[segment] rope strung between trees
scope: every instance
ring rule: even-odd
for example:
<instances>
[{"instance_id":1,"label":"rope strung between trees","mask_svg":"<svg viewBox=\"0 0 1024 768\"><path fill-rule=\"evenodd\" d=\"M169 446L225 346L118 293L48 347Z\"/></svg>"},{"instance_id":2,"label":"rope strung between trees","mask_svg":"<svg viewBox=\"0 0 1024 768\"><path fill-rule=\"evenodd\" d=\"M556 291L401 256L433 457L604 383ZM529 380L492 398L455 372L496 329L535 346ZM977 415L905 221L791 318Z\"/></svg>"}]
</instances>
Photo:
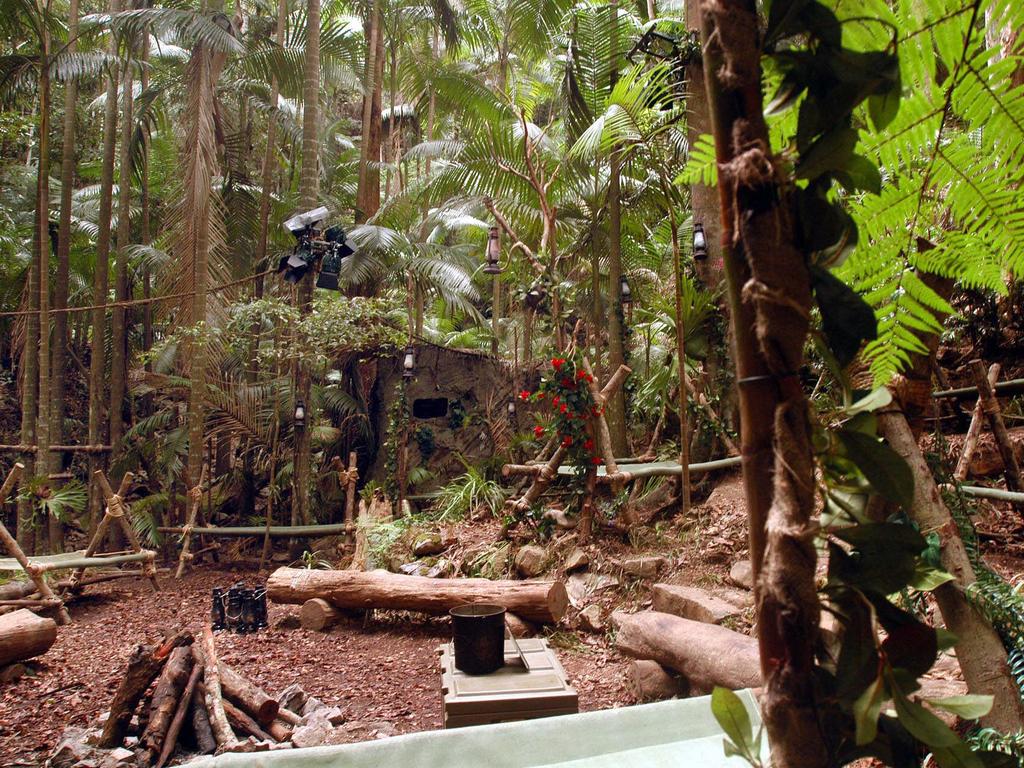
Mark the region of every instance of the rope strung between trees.
<instances>
[{"instance_id":1,"label":"rope strung between trees","mask_svg":"<svg viewBox=\"0 0 1024 768\"><path fill-rule=\"evenodd\" d=\"M69 307L48 310L48 315L83 312L89 312L100 309L117 308L125 308L196 296L197 291L187 291L162 296L131 300L110 302L110 303L85 306ZM271 274L276 273L277 269L269 269L262 272L233 281L212 287L205 293L217 293L228 289ZM20 310L0 312L0 318L26 316L39 314L41 310Z\"/></svg>"}]
</instances>

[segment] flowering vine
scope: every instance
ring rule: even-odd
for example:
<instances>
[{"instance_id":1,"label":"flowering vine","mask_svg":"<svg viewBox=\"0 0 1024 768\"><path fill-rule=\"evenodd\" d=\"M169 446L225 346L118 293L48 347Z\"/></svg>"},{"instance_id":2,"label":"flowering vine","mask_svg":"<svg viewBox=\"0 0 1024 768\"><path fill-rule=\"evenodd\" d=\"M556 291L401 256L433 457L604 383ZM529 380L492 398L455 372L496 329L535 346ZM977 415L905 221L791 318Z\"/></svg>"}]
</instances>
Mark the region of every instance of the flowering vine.
<instances>
[{"instance_id":1,"label":"flowering vine","mask_svg":"<svg viewBox=\"0 0 1024 768\"><path fill-rule=\"evenodd\" d=\"M542 404L541 414L550 414L534 427L535 438L542 439L554 433L564 448L568 462L576 466L581 475L587 466L595 466L604 463L604 458L600 455L590 427L591 420L602 412L596 404L589 386L594 377L583 368L581 357L568 358L556 357L550 360L550 369L543 377L536 391L523 390L520 394L521 401Z\"/></svg>"}]
</instances>

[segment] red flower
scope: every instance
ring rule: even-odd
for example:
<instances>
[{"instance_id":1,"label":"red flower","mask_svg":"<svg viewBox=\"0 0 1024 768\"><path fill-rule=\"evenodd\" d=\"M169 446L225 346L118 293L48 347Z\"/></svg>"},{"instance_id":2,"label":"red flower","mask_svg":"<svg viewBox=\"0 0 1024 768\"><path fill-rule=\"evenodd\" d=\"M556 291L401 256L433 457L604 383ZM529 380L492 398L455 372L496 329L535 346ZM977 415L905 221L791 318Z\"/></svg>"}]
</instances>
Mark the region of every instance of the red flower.
<instances>
[{"instance_id":1,"label":"red flower","mask_svg":"<svg viewBox=\"0 0 1024 768\"><path fill-rule=\"evenodd\" d=\"M574 386L573 382L570 379L566 378L567 379L563 379L561 383L563 387L568 388L573 388Z\"/></svg>"},{"instance_id":2,"label":"red flower","mask_svg":"<svg viewBox=\"0 0 1024 768\"><path fill-rule=\"evenodd\" d=\"M522 401L526 401L530 398L531 394L529 391L524 389L520 392L519 397Z\"/></svg>"},{"instance_id":3,"label":"red flower","mask_svg":"<svg viewBox=\"0 0 1024 768\"><path fill-rule=\"evenodd\" d=\"M594 444L592 439L588 439L584 442L583 446L585 450L589 451L593 450Z\"/></svg>"},{"instance_id":4,"label":"red flower","mask_svg":"<svg viewBox=\"0 0 1024 768\"><path fill-rule=\"evenodd\" d=\"M538 391L536 395L536 399L541 400L545 399L546 395L546 393L542 391Z\"/></svg>"},{"instance_id":5,"label":"red flower","mask_svg":"<svg viewBox=\"0 0 1024 768\"><path fill-rule=\"evenodd\" d=\"M562 442L562 446L565 447L569 447L572 443L572 437L567 435L563 438Z\"/></svg>"},{"instance_id":6,"label":"red flower","mask_svg":"<svg viewBox=\"0 0 1024 768\"><path fill-rule=\"evenodd\" d=\"M596 456L592 457L592 463L595 465L599 465L603 463L603 458L599 456Z\"/></svg>"},{"instance_id":7,"label":"red flower","mask_svg":"<svg viewBox=\"0 0 1024 768\"><path fill-rule=\"evenodd\" d=\"M563 414L567 412L567 407L564 403L560 406L560 410Z\"/></svg>"},{"instance_id":8,"label":"red flower","mask_svg":"<svg viewBox=\"0 0 1024 768\"><path fill-rule=\"evenodd\" d=\"M534 426L534 431L535 437L539 438L543 436L545 431L544 427L540 425Z\"/></svg>"},{"instance_id":9,"label":"red flower","mask_svg":"<svg viewBox=\"0 0 1024 768\"><path fill-rule=\"evenodd\" d=\"M558 407L560 402L559 398L556 395L552 400L552 407L556 408Z\"/></svg>"},{"instance_id":10,"label":"red flower","mask_svg":"<svg viewBox=\"0 0 1024 768\"><path fill-rule=\"evenodd\" d=\"M564 363L565 363L565 359L559 358L554 358L550 361L552 366L555 370L559 370Z\"/></svg>"},{"instance_id":11,"label":"red flower","mask_svg":"<svg viewBox=\"0 0 1024 768\"><path fill-rule=\"evenodd\" d=\"M581 369L579 369L576 373L576 377L578 380L582 380L586 378L587 374L585 370Z\"/></svg>"},{"instance_id":12,"label":"red flower","mask_svg":"<svg viewBox=\"0 0 1024 768\"><path fill-rule=\"evenodd\" d=\"M586 381L591 384L594 380L594 378L590 373L586 374Z\"/></svg>"}]
</instances>

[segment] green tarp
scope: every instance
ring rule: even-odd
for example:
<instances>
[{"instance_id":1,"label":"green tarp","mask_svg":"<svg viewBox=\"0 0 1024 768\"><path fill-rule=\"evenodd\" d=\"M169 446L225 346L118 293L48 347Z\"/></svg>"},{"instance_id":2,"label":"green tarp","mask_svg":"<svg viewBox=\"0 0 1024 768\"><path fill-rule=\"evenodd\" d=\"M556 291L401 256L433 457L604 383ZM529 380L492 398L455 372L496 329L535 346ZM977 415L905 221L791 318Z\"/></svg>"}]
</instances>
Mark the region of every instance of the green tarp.
<instances>
[{"instance_id":1,"label":"green tarp","mask_svg":"<svg viewBox=\"0 0 1024 768\"><path fill-rule=\"evenodd\" d=\"M541 719L408 734L387 739L336 746L201 758L187 764L192 768L670 768L742 768L747 764L742 759L725 757L722 732L711 713L710 696ZM739 694L749 711L756 730L761 722L753 699L748 690Z\"/></svg>"}]
</instances>

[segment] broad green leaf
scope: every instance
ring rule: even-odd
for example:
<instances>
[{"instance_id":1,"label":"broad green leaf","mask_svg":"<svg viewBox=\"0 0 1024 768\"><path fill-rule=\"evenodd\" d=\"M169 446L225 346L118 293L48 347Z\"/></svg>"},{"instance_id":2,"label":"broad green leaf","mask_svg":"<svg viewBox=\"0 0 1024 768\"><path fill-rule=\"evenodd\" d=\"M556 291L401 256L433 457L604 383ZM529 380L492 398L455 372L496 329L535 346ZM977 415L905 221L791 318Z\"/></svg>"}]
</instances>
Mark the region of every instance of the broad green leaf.
<instances>
[{"instance_id":1,"label":"broad green leaf","mask_svg":"<svg viewBox=\"0 0 1024 768\"><path fill-rule=\"evenodd\" d=\"M980 756L971 751L969 747L961 742L948 747L933 747L932 752L933 758L940 768L986 768Z\"/></svg>"},{"instance_id":2,"label":"broad green leaf","mask_svg":"<svg viewBox=\"0 0 1024 768\"><path fill-rule=\"evenodd\" d=\"M920 591L931 591L942 585L956 579L953 575L943 570L919 562L913 578L909 585L913 588Z\"/></svg>"},{"instance_id":3,"label":"broad green leaf","mask_svg":"<svg viewBox=\"0 0 1024 768\"><path fill-rule=\"evenodd\" d=\"M784 78L775 95L769 102L764 109L766 115L774 115L782 112L794 105L806 87L794 77Z\"/></svg>"},{"instance_id":4,"label":"broad green leaf","mask_svg":"<svg viewBox=\"0 0 1024 768\"><path fill-rule=\"evenodd\" d=\"M716 687L712 693L711 702L712 712L720 726L728 737L736 746L741 754L753 755L754 737L748 712L739 697L731 690L721 687Z\"/></svg>"},{"instance_id":5,"label":"broad green leaf","mask_svg":"<svg viewBox=\"0 0 1024 768\"><path fill-rule=\"evenodd\" d=\"M898 690L894 692L893 701L899 721L911 734L934 750L938 748L949 748L962 744L958 736L940 719L920 704L909 700Z\"/></svg>"},{"instance_id":6,"label":"broad green leaf","mask_svg":"<svg viewBox=\"0 0 1024 768\"><path fill-rule=\"evenodd\" d=\"M897 81L888 89L870 96L868 100L868 111L876 132L880 132L893 121L899 110L901 93L901 88L897 66Z\"/></svg>"},{"instance_id":7,"label":"broad green leaf","mask_svg":"<svg viewBox=\"0 0 1024 768\"><path fill-rule=\"evenodd\" d=\"M912 507L914 495L914 478L908 465L898 454L882 442L862 433L844 430L839 430L836 434L851 461L859 468L875 491L908 510Z\"/></svg>"},{"instance_id":8,"label":"broad green leaf","mask_svg":"<svg viewBox=\"0 0 1024 768\"><path fill-rule=\"evenodd\" d=\"M770 4L766 3L766 11L768 22L765 36L766 44L790 33L792 24L797 18L803 8L807 5L810 0L771 0Z\"/></svg>"},{"instance_id":9,"label":"broad green leaf","mask_svg":"<svg viewBox=\"0 0 1024 768\"><path fill-rule=\"evenodd\" d=\"M993 695L963 695L926 700L930 705L952 713L964 719L971 720L982 717L990 712L993 702Z\"/></svg>"},{"instance_id":10,"label":"broad green leaf","mask_svg":"<svg viewBox=\"0 0 1024 768\"><path fill-rule=\"evenodd\" d=\"M880 666L876 643L876 629L873 610L868 602L862 599L845 601L842 621L844 630L842 643L836 665L836 695L842 699L852 698L871 684L878 676Z\"/></svg>"},{"instance_id":11,"label":"broad green leaf","mask_svg":"<svg viewBox=\"0 0 1024 768\"><path fill-rule=\"evenodd\" d=\"M863 156L854 154L844 166L836 172L836 177L848 192L852 193L858 190L864 190L876 194L880 194L882 181L880 172L877 165Z\"/></svg>"},{"instance_id":12,"label":"broad green leaf","mask_svg":"<svg viewBox=\"0 0 1024 768\"><path fill-rule=\"evenodd\" d=\"M887 629L916 621L914 617L898 609L883 597L903 589L914 574L917 553L923 548L924 539L911 526L892 523L867 523L835 531L833 535L853 546L854 552L848 552L834 544L830 544L829 581L835 583L844 583L864 591L875 607L879 619Z\"/></svg>"},{"instance_id":13,"label":"broad green leaf","mask_svg":"<svg viewBox=\"0 0 1024 768\"><path fill-rule=\"evenodd\" d=\"M892 395L890 391L887 387L878 387L852 404L846 409L846 413L852 416L862 412L872 412L888 406L892 401Z\"/></svg>"},{"instance_id":14,"label":"broad green leaf","mask_svg":"<svg viewBox=\"0 0 1024 768\"><path fill-rule=\"evenodd\" d=\"M875 339L877 335L877 324L874 312L861 296L840 279L827 270L817 267L811 267L812 286L822 317L822 328L832 352L841 366L846 367L857 354L863 342Z\"/></svg>"},{"instance_id":15,"label":"broad green leaf","mask_svg":"<svg viewBox=\"0 0 1024 768\"><path fill-rule=\"evenodd\" d=\"M933 666L938 653L937 639L934 628L916 620L890 628L881 646L891 667L906 670L912 678L917 678L924 674Z\"/></svg>"},{"instance_id":16,"label":"broad green leaf","mask_svg":"<svg viewBox=\"0 0 1024 768\"><path fill-rule=\"evenodd\" d=\"M870 743L877 737L878 719L882 705L885 699L883 679L879 676L866 688L853 704L853 712L856 728L856 743L860 746Z\"/></svg>"},{"instance_id":17,"label":"broad green leaf","mask_svg":"<svg viewBox=\"0 0 1024 768\"><path fill-rule=\"evenodd\" d=\"M845 168L848 164L858 139L858 133L851 128L845 127L835 129L823 135L815 141L801 157L796 167L796 177L804 179L815 179L827 172Z\"/></svg>"}]
</instances>

